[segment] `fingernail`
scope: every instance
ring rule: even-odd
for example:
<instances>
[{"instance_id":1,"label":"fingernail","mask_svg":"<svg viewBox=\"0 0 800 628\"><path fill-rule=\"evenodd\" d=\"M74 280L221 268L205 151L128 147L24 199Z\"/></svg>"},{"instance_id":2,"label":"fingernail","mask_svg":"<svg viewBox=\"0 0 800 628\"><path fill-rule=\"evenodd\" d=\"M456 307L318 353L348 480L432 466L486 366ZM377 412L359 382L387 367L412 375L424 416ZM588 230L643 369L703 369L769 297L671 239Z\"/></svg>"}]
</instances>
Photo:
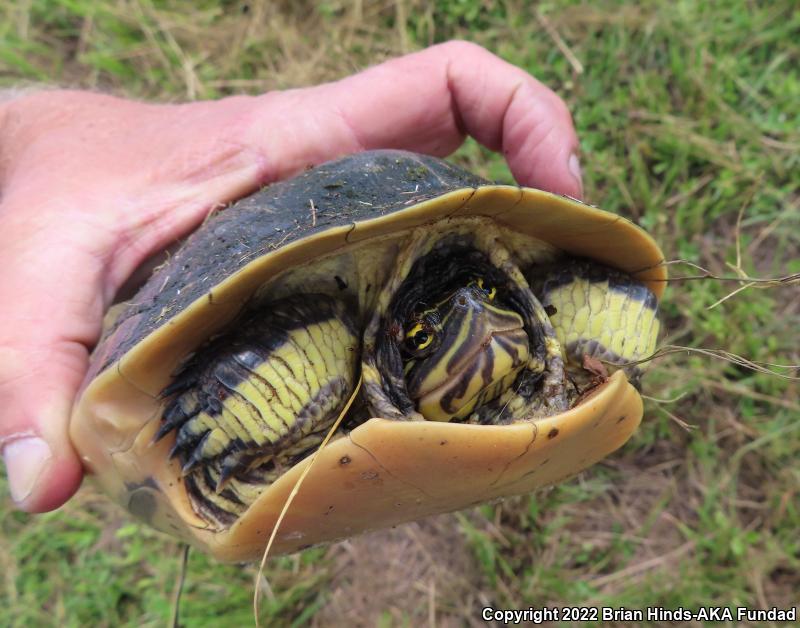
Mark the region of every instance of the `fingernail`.
<instances>
[{"instance_id":1,"label":"fingernail","mask_svg":"<svg viewBox=\"0 0 800 628\"><path fill-rule=\"evenodd\" d=\"M52 456L52 452L45 441L37 437L24 437L7 443L3 449L3 456L7 471L10 494L15 503L19 505L27 499L32 492L43 469Z\"/></svg>"},{"instance_id":2,"label":"fingernail","mask_svg":"<svg viewBox=\"0 0 800 628\"><path fill-rule=\"evenodd\" d=\"M568 169L575 179L579 187L581 195L582 197L583 193L582 172L578 156L573 152L568 159Z\"/></svg>"}]
</instances>

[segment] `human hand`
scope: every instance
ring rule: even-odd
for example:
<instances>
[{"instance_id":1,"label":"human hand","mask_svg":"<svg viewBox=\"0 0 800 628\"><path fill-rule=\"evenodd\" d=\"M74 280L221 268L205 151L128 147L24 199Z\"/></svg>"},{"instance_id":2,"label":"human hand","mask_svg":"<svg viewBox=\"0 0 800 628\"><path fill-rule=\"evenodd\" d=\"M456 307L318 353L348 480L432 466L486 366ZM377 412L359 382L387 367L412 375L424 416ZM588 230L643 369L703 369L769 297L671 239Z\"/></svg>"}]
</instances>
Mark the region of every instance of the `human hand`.
<instances>
[{"instance_id":1,"label":"human hand","mask_svg":"<svg viewBox=\"0 0 800 628\"><path fill-rule=\"evenodd\" d=\"M400 148L444 157L458 147L467 133L492 150L502 151L517 182L580 198L582 191L577 156L578 143L569 112L561 100L533 77L473 44L455 41L395 59L334 83L262 95L176 105L145 104L93 93L43 90L0 105L0 366L0 439L12 498L19 508L36 513L59 507L79 488L82 465L68 439L68 424L72 403L87 369L90 350L100 337L102 318L118 291L144 261L196 227L210 210L309 166L349 153L374 148Z\"/></svg>"}]
</instances>

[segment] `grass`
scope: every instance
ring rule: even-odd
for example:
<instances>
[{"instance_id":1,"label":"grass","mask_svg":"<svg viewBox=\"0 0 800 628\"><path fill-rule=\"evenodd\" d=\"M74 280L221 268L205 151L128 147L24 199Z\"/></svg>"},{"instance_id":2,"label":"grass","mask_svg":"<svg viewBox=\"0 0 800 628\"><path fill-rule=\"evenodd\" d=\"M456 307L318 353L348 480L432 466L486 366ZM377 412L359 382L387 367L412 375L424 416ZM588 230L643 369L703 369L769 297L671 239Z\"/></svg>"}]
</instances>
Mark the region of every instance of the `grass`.
<instances>
[{"instance_id":1,"label":"grass","mask_svg":"<svg viewBox=\"0 0 800 628\"><path fill-rule=\"evenodd\" d=\"M632 217L654 234L669 258L690 260L720 274L732 275L739 236L744 270L752 276L773 277L800 272L800 14L793 2L649 2L545 2L535 9L522 0L413 0L297 2L197 2L191 13L177 0L137 0L97 3L80 0L31 0L0 6L0 82L12 85L32 81L100 89L146 99L182 100L303 85L337 78L393 55L458 36L482 44L556 89L571 106L582 142L586 196L592 203ZM623 450L571 482L545 492L270 561L261 621L277 625L344 623L395 625L478 623L481 606L603 605L616 607L793 606L800 586L800 398L796 382L754 373L706 356L676 353L655 363L645 383L649 399L642 429ZM88 486L61 511L36 518L15 512L5 496L0 543L3 620L10 625L164 625L169 619L181 552L176 543L135 523ZM799 364L800 293L797 284L766 290L751 289L708 309L739 284L684 280L671 285L663 308L668 344L723 349L765 362ZM190 558L180 617L186 626L239 625L250 623L254 567L220 566L194 552ZM509 180L502 160L469 141L453 158L491 178ZM695 274L690 268L675 268L672 276Z\"/></svg>"}]
</instances>

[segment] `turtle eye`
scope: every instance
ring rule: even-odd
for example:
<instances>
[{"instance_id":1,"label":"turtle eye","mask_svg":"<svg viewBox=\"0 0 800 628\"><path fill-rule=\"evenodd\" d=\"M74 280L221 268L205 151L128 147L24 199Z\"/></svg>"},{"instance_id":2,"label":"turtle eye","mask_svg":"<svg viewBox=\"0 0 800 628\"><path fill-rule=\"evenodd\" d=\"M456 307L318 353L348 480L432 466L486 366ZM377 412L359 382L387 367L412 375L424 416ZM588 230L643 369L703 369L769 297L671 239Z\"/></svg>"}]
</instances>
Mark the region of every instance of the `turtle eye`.
<instances>
[{"instance_id":1,"label":"turtle eye","mask_svg":"<svg viewBox=\"0 0 800 628\"><path fill-rule=\"evenodd\" d=\"M497 290L495 286L491 285L485 281L481 276L475 280L474 284L480 289L486 293L488 300L492 301L496 296Z\"/></svg>"},{"instance_id":2,"label":"turtle eye","mask_svg":"<svg viewBox=\"0 0 800 628\"><path fill-rule=\"evenodd\" d=\"M421 322L417 322L406 332L404 343L408 351L413 354L423 351L432 345L435 335L433 330L426 326Z\"/></svg>"}]
</instances>

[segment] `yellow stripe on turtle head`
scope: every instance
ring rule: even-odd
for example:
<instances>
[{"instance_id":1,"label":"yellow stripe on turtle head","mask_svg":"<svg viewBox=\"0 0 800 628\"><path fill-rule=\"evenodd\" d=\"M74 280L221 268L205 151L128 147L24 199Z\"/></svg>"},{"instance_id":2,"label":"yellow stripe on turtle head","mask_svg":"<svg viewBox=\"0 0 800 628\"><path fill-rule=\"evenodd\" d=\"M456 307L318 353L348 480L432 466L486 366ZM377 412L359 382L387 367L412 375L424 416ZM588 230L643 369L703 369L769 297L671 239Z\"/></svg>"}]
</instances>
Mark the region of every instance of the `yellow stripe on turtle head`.
<instances>
[{"instance_id":1,"label":"yellow stripe on turtle head","mask_svg":"<svg viewBox=\"0 0 800 628\"><path fill-rule=\"evenodd\" d=\"M409 395L416 403L418 411L428 420L448 421L467 417L478 404L482 405L497 397L510 387L519 371L526 365L529 355L529 342L521 315L493 301L497 290L477 284L458 289L439 305L440 319L436 349L415 356L411 347L412 357L406 367ZM419 324L415 322L409 326L412 332ZM426 338L425 348L433 344Z\"/></svg>"}]
</instances>

